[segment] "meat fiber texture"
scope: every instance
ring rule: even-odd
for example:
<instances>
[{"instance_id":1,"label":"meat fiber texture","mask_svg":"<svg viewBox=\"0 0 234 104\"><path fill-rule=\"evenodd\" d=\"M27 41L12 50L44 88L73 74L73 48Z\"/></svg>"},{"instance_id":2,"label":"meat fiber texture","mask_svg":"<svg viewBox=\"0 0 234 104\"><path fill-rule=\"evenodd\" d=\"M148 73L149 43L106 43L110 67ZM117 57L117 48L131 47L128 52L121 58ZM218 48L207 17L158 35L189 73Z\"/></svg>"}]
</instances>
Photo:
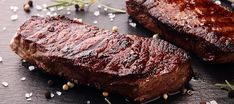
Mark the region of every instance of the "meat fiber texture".
<instances>
[{"instance_id":1,"label":"meat fiber texture","mask_svg":"<svg viewBox=\"0 0 234 104\"><path fill-rule=\"evenodd\" d=\"M234 13L221 6L214 3L213 0L127 0L126 3L128 12L130 16L141 24L148 29L155 33L159 33L161 37L170 42L184 49L192 52L206 61L212 63L225 63L234 62Z\"/></svg>"},{"instance_id":2,"label":"meat fiber texture","mask_svg":"<svg viewBox=\"0 0 234 104\"><path fill-rule=\"evenodd\" d=\"M82 85L92 85L98 88L101 88L107 91L118 93L131 99L137 102L144 102L167 93L176 91L183 87L190 79L191 69L191 60L187 53L183 50L167 42L160 39L146 38L133 35L127 35L98 28L94 26L84 24L74 20L71 20L63 16L49 17L45 18L33 16L22 25L11 41L11 49L22 58L32 63L37 65L39 69L54 75L59 75Z\"/></svg>"}]
</instances>

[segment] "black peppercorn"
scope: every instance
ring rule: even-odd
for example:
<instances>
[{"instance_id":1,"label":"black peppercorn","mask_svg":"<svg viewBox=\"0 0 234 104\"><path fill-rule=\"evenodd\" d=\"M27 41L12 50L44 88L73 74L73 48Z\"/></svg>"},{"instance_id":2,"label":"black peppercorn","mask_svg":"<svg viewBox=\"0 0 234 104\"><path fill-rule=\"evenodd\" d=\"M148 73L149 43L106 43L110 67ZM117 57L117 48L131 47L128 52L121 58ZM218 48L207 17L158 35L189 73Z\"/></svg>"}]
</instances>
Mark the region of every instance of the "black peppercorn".
<instances>
[{"instance_id":1,"label":"black peppercorn","mask_svg":"<svg viewBox=\"0 0 234 104\"><path fill-rule=\"evenodd\" d=\"M51 99L51 92L47 91L46 90L45 97L47 99Z\"/></svg>"},{"instance_id":2,"label":"black peppercorn","mask_svg":"<svg viewBox=\"0 0 234 104\"><path fill-rule=\"evenodd\" d=\"M55 83L51 80L47 80L49 81L47 82L49 86L51 86Z\"/></svg>"},{"instance_id":3,"label":"black peppercorn","mask_svg":"<svg viewBox=\"0 0 234 104\"><path fill-rule=\"evenodd\" d=\"M73 5L75 6L75 10L78 12L80 8L78 4Z\"/></svg>"},{"instance_id":4,"label":"black peppercorn","mask_svg":"<svg viewBox=\"0 0 234 104\"><path fill-rule=\"evenodd\" d=\"M234 98L234 90L232 90L228 92L228 97L230 98Z\"/></svg>"},{"instance_id":5,"label":"black peppercorn","mask_svg":"<svg viewBox=\"0 0 234 104\"><path fill-rule=\"evenodd\" d=\"M28 13L31 11L30 8L29 4L24 4L23 7L24 11Z\"/></svg>"},{"instance_id":6,"label":"black peppercorn","mask_svg":"<svg viewBox=\"0 0 234 104\"><path fill-rule=\"evenodd\" d=\"M28 3L29 6L32 7L33 7L33 1L31 0L29 0Z\"/></svg>"}]
</instances>

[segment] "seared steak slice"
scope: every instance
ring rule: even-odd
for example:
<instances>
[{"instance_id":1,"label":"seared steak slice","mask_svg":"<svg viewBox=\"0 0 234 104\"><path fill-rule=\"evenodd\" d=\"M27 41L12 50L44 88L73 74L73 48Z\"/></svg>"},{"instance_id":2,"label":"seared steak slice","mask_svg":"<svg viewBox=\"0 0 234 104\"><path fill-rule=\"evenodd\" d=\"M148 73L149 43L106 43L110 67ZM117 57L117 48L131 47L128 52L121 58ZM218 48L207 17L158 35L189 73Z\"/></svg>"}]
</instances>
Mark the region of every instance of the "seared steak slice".
<instances>
[{"instance_id":1,"label":"seared steak slice","mask_svg":"<svg viewBox=\"0 0 234 104\"><path fill-rule=\"evenodd\" d=\"M191 51L204 60L210 62L217 63L221 63L234 62L234 13L216 4L211 0L127 0L126 2L127 6L127 10L129 14L132 18L136 20L145 27L155 33L159 33L164 39L174 44L187 50Z\"/></svg>"},{"instance_id":2,"label":"seared steak slice","mask_svg":"<svg viewBox=\"0 0 234 104\"><path fill-rule=\"evenodd\" d=\"M49 73L63 76L69 80L77 81L81 84L86 85L92 84L102 88L107 91L112 91L131 98L136 101L141 102L146 101L163 94L175 91L181 88L185 83L189 81L189 77L191 72L191 64L190 59L186 52L165 41L159 39L147 38L131 35L125 35L98 28L97 27L77 22L61 16L44 18L33 16L22 25L11 42L11 49L21 57L26 60L37 65L41 69Z\"/></svg>"}]
</instances>

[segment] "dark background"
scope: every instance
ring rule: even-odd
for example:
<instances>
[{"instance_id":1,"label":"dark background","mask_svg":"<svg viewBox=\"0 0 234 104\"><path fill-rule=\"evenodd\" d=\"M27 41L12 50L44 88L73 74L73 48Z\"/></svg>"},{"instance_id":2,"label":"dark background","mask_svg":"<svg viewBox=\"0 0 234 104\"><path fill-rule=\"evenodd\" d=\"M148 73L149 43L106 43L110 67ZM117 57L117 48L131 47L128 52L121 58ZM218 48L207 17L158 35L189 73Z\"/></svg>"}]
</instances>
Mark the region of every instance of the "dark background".
<instances>
[{"instance_id":1,"label":"dark background","mask_svg":"<svg viewBox=\"0 0 234 104\"><path fill-rule=\"evenodd\" d=\"M0 85L0 104L25 104L29 103L36 104L85 104L89 100L93 104L107 104L104 99L102 95L102 91L91 88L81 86L77 86L73 89L66 92L62 91L62 85L67 81L61 78L50 76L46 74L36 70L31 72L27 69L28 63L22 63L21 59L15 54L11 50L9 46L9 42L19 26L27 19L32 15L39 13L44 14L49 11L38 11L34 8L30 14L25 13L22 8L23 4L27 2L27 0L0 0L0 55L3 59L3 63L0 63L0 82L6 81L10 85L6 88ZM169 98L166 102L161 99L152 102L151 104L163 103L178 104L198 104L202 101L207 101L216 100L220 104L234 104L234 99L227 98L227 92L219 89L219 88L213 85L216 83L222 83L226 80L233 81L234 79L234 64L214 65L206 63L192 55L193 61L193 66L194 72L201 78L198 80L193 80L189 82L194 90L192 95L186 95L178 94L180 95L169 96ZM98 20L97 26L107 29L111 29L114 25L118 26L121 33L136 34L141 34L145 36L151 36L152 34L141 27L138 24L136 28L129 26L128 22L128 18L129 18L127 14L116 14L116 19L112 23L108 18L107 13L100 9L101 15L97 17L93 16L93 12L97 10L97 6L93 5L88 11L76 13L73 7L71 7L71 15L67 15L67 10L66 9L57 14L65 14L72 18L82 18L85 23L92 24L94 20ZM108 98L112 104L126 104L125 98L119 95L111 93ZM125 8L124 0L105 0L105 4L109 4L117 8ZM55 94L55 97L49 100L45 99L44 93L48 90ZM52 2L49 0L34 0L34 5L41 5L45 3L48 4ZM25 93L29 92L33 92L32 101L26 101L25 94ZM10 21L10 16L14 14L18 14L19 19L15 21ZM18 6L19 10L15 13L10 10L10 6ZM51 79L55 81L55 85L51 87L48 86L47 81ZM56 95L54 91L61 91L64 93L60 96ZM25 81L20 80L21 77L26 77ZM1 30L3 27L7 27L6 31Z\"/></svg>"}]
</instances>

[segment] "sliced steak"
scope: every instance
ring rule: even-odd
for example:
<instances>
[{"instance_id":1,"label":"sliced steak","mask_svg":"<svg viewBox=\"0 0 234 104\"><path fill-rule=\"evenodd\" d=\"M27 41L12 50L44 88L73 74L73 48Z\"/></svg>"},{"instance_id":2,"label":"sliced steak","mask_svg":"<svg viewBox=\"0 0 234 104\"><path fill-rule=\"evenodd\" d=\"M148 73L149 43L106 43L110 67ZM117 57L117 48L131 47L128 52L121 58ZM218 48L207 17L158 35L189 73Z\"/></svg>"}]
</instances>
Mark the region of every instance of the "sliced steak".
<instances>
[{"instance_id":1,"label":"sliced steak","mask_svg":"<svg viewBox=\"0 0 234 104\"><path fill-rule=\"evenodd\" d=\"M131 98L135 101L140 102L146 101L163 94L175 91L181 88L186 83L189 81L191 70L191 63L190 58L185 51L167 42L160 39L147 38L131 35L125 35L98 28L94 26L88 25L60 16L43 18L34 16L22 25L12 40L11 45L12 50L18 54L22 58L36 65L43 70L51 74L60 75L75 82L77 81L83 85L95 85L96 87L100 87L107 91L112 91Z\"/></svg>"},{"instance_id":2,"label":"sliced steak","mask_svg":"<svg viewBox=\"0 0 234 104\"><path fill-rule=\"evenodd\" d=\"M223 63L234 62L234 13L216 4L211 0L127 0L126 2L127 6L127 10L129 14L132 18L136 20L145 27L155 33L160 33L161 37L170 42L189 51L191 51L204 60L208 62L215 63Z\"/></svg>"}]
</instances>

